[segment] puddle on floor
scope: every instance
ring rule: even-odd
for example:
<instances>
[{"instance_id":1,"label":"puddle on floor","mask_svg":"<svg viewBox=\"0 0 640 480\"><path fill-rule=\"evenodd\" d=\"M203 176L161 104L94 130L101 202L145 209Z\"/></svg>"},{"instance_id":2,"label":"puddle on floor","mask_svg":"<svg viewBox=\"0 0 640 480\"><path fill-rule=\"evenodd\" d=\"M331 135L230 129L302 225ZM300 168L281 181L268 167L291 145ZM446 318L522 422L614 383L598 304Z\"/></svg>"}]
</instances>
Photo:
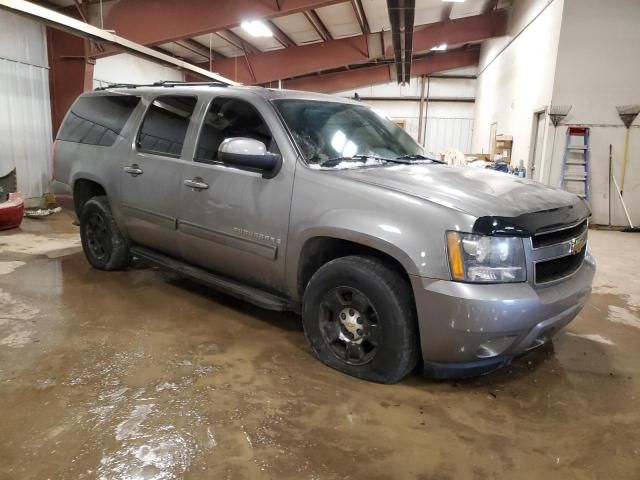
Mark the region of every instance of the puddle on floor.
<instances>
[{"instance_id":1,"label":"puddle on floor","mask_svg":"<svg viewBox=\"0 0 640 480\"><path fill-rule=\"evenodd\" d=\"M444 479L516 478L522 480L545 478L637 478L640 471L640 377L640 329L613 320L619 308L637 317L635 308L623 294L597 291L578 318L549 345L490 375L476 379L452 382L434 382L413 374L398 385L378 385L350 378L321 365L309 352L298 316L264 311L154 269L134 269L124 272L98 272L90 268L80 252L57 258L4 252L0 261L25 263L0 276L0 333L0 338L31 329L29 342L12 336L13 345L0 345L0 479L205 479ZM43 235L54 237L65 230L44 221L36 226Z\"/></svg>"}]
</instances>

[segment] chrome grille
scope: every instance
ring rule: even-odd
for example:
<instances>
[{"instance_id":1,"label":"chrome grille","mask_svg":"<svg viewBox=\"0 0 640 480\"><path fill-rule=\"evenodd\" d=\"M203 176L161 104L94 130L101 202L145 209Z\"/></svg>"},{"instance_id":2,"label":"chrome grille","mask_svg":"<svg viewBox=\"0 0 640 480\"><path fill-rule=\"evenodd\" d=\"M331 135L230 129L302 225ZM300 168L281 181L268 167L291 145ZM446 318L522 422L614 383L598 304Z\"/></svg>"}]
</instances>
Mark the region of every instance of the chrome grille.
<instances>
[{"instance_id":1,"label":"chrome grille","mask_svg":"<svg viewBox=\"0 0 640 480\"><path fill-rule=\"evenodd\" d=\"M575 225L540 233L534 236L532 239L533 248L537 248L555 244L570 240L577 237L586 232L588 225L587 219Z\"/></svg>"},{"instance_id":2,"label":"chrome grille","mask_svg":"<svg viewBox=\"0 0 640 480\"><path fill-rule=\"evenodd\" d=\"M586 251L588 224L586 219L580 223L559 228L541 233L532 238L532 257L534 268L534 283L539 284L550 283L568 277L577 271L583 263Z\"/></svg>"},{"instance_id":3,"label":"chrome grille","mask_svg":"<svg viewBox=\"0 0 640 480\"><path fill-rule=\"evenodd\" d=\"M578 254L566 256L551 260L538 262L535 266L535 277L536 283L547 283L567 277L579 269L584 259L586 248L583 248Z\"/></svg>"}]
</instances>

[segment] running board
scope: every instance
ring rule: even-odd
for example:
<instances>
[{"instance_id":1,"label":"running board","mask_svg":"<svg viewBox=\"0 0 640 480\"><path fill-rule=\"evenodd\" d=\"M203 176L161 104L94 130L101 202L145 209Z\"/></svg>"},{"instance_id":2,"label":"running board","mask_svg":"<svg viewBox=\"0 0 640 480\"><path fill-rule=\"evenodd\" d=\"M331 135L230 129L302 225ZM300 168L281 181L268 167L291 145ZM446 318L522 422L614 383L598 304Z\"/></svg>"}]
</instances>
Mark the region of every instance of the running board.
<instances>
[{"instance_id":1,"label":"running board","mask_svg":"<svg viewBox=\"0 0 640 480\"><path fill-rule=\"evenodd\" d=\"M131 253L135 256L166 269L174 272L239 299L246 301L267 310L282 311L295 310L287 299L218 275L175 259L153 250L139 246L132 246Z\"/></svg>"}]
</instances>

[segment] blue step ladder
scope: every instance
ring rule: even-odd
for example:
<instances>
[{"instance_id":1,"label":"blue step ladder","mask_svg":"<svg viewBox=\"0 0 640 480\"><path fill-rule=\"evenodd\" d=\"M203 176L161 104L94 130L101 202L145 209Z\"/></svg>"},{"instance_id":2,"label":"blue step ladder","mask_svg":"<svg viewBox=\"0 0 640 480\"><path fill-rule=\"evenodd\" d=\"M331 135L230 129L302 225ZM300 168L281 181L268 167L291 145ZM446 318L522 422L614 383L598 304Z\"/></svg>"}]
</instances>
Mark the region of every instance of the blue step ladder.
<instances>
[{"instance_id":1,"label":"blue step ladder","mask_svg":"<svg viewBox=\"0 0 640 480\"><path fill-rule=\"evenodd\" d=\"M589 127L570 126L567 129L564 155L563 156L561 187L565 190L569 191L589 201L589 162L590 158L589 139Z\"/></svg>"}]
</instances>

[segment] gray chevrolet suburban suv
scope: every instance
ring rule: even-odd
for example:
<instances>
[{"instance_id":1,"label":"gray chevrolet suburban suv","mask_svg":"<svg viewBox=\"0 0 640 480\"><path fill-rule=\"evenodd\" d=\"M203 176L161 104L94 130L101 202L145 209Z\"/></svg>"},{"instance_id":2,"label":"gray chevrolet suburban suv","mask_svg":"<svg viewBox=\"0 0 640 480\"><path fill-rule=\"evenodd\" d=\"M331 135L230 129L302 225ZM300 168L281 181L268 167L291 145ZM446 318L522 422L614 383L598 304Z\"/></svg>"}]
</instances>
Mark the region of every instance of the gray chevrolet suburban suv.
<instances>
[{"instance_id":1,"label":"gray chevrolet suburban suv","mask_svg":"<svg viewBox=\"0 0 640 480\"><path fill-rule=\"evenodd\" d=\"M589 297L596 264L586 248L589 210L583 198L503 173L446 165L428 157L404 131L365 104L341 98L303 92L207 84L164 83L148 86L118 86L81 95L68 112L54 145L55 179L72 192L84 251L91 266L103 270L125 269L134 256L162 266L267 309L299 312L314 355L328 366L362 379L390 383L400 380L421 362L427 375L440 378L483 374L546 342L577 315Z\"/></svg>"}]
</instances>

